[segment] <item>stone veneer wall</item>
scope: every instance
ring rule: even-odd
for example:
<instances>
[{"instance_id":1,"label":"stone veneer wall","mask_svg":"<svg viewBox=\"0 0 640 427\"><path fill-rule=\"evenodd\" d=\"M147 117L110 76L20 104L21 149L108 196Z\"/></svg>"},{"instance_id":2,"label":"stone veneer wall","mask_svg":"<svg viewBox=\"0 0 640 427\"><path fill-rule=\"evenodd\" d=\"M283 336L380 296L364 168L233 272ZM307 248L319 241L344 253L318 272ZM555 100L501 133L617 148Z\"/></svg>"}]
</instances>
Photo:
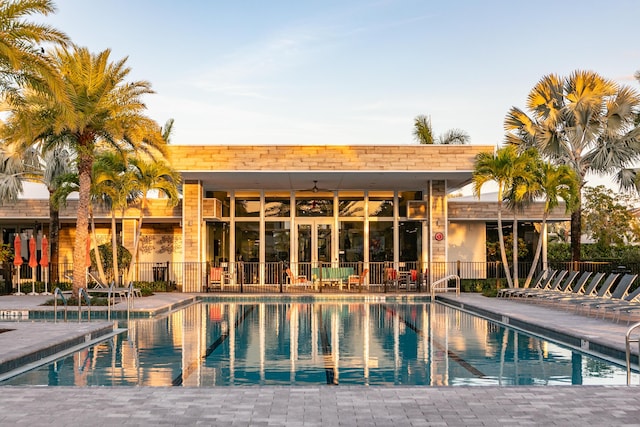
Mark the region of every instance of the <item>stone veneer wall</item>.
<instances>
[{"instance_id":1,"label":"stone veneer wall","mask_svg":"<svg viewBox=\"0 0 640 427\"><path fill-rule=\"evenodd\" d=\"M454 198L448 199L448 220L458 220L497 221L497 202L463 201L458 201ZM541 222L544 210L544 205L542 202L527 206L522 212L518 212L517 217L521 220L533 220ZM565 221L570 219L570 215L565 212L564 202L553 210L548 217L548 221ZM509 210L505 209L503 215L503 220L511 220L513 217Z\"/></svg>"},{"instance_id":2,"label":"stone veneer wall","mask_svg":"<svg viewBox=\"0 0 640 427\"><path fill-rule=\"evenodd\" d=\"M288 171L299 170L396 171L410 170L423 171L472 171L475 154L493 150L492 146L467 145L463 146L439 145L417 145L303 146L168 146L168 157L174 168L180 171L201 171L276 170Z\"/></svg>"}]
</instances>

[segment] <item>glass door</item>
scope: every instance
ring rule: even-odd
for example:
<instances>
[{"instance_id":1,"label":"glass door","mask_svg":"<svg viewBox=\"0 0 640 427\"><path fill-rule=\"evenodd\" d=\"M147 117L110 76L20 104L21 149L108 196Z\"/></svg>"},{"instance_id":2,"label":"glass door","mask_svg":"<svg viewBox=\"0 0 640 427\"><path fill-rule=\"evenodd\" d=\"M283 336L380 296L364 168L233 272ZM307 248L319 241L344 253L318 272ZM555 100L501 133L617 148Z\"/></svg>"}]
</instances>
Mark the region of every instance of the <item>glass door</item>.
<instances>
[{"instance_id":1,"label":"glass door","mask_svg":"<svg viewBox=\"0 0 640 427\"><path fill-rule=\"evenodd\" d=\"M332 254L333 228L331 220L323 219L312 219L306 218L297 220L297 251L298 273L311 278L311 268L317 267L319 263L329 263L332 259Z\"/></svg>"}]
</instances>

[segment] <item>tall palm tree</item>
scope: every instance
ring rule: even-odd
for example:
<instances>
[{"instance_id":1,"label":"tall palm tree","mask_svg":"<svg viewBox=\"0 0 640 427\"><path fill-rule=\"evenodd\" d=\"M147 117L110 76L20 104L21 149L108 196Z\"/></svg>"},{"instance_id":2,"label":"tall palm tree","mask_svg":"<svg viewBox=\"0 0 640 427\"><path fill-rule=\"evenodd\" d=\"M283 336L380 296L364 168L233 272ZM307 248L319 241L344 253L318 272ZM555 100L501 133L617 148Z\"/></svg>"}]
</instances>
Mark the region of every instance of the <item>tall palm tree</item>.
<instances>
[{"instance_id":1,"label":"tall palm tree","mask_svg":"<svg viewBox=\"0 0 640 427\"><path fill-rule=\"evenodd\" d=\"M143 114L146 108L141 99L143 95L153 93L149 83L145 81L126 82L130 70L126 65L126 59L111 63L109 49L94 55L87 48L74 47L71 50L58 48L52 58L63 82L62 89L64 99L51 92L26 91L23 102L12 103L8 123L15 141L32 141L44 138L44 151L52 150L64 138L75 153L79 182L79 197L73 259L74 268L73 289L76 295L80 287L86 287L84 268L86 264L86 243L88 236L88 220L92 171L96 150L102 147L110 147L116 150L143 150L153 157L164 151L165 144L158 124Z\"/></svg>"},{"instance_id":2,"label":"tall palm tree","mask_svg":"<svg viewBox=\"0 0 640 427\"><path fill-rule=\"evenodd\" d=\"M139 195L140 201L140 212L135 237L131 263L128 272L127 283L131 278L133 267L137 261L138 249L142 231L144 212L147 208L148 200L148 196L151 191L157 191L162 197L166 197L168 206L176 206L179 202L179 194L178 190L181 182L181 178L178 172L173 169L164 161L151 161L138 157L130 160L134 172L133 173L135 183L134 186Z\"/></svg>"},{"instance_id":3,"label":"tall palm tree","mask_svg":"<svg viewBox=\"0 0 640 427\"><path fill-rule=\"evenodd\" d=\"M566 165L554 165L547 162L540 162L537 170L535 182L528 190L531 193L532 197L544 199L544 206L541 229L545 230L548 217L552 210L556 208L560 203L560 199L564 200L567 214L572 211L579 195L579 179L573 169ZM537 266L541 252L543 239L539 238L531 267L525 282L524 287L529 287Z\"/></svg>"},{"instance_id":4,"label":"tall palm tree","mask_svg":"<svg viewBox=\"0 0 640 427\"><path fill-rule=\"evenodd\" d=\"M111 215L111 237L113 277L116 286L120 286L120 281L118 255L118 250L116 216L117 210L124 211L129 203L133 198L135 179L133 172L127 163L127 153L123 152L105 151L98 156L94 165L94 180L95 192L102 195L101 200L103 204L110 209Z\"/></svg>"},{"instance_id":5,"label":"tall palm tree","mask_svg":"<svg viewBox=\"0 0 640 427\"><path fill-rule=\"evenodd\" d=\"M511 108L505 120L508 144L536 146L543 156L554 163L567 165L575 171L579 179L580 190L585 185L587 172L618 173L618 181L622 186L629 175L627 170L640 156L640 130L635 122L640 106L640 95L632 88L620 85L593 72L585 71L576 71L565 77L552 74L543 77L528 95L527 108L529 115L516 107ZM575 210L571 215L571 236L572 260L580 261L581 215L581 202L578 198Z\"/></svg>"},{"instance_id":6,"label":"tall palm tree","mask_svg":"<svg viewBox=\"0 0 640 427\"><path fill-rule=\"evenodd\" d=\"M435 138L430 117L425 115L420 115L414 118L414 124L413 135L415 140L421 144L429 145L434 144L441 144L445 145L456 144L465 144L469 143L470 139L469 135L465 131L458 129L450 129L443 134Z\"/></svg>"},{"instance_id":7,"label":"tall palm tree","mask_svg":"<svg viewBox=\"0 0 640 427\"><path fill-rule=\"evenodd\" d=\"M474 169L472 177L473 189L474 194L479 197L481 192L481 188L488 182L494 182L498 185L497 204L498 208L497 212L499 241L501 253L501 259L504 266L506 280L509 287L514 287L514 283L512 279L506 255L504 240L502 221L502 217L505 195L507 191L513 187L515 182L521 177L526 175L529 161L526 156L520 156L515 147L510 145L497 149L494 153L484 152L479 153L475 158Z\"/></svg>"},{"instance_id":8,"label":"tall palm tree","mask_svg":"<svg viewBox=\"0 0 640 427\"><path fill-rule=\"evenodd\" d=\"M46 43L65 45L69 42L68 36L59 30L47 25L30 22L25 18L37 15L47 16L55 12L55 7L52 0L2 0L0 6L0 90L6 96L12 97L17 90L17 86L28 85L34 88L41 88L45 86L50 90L58 91L59 77L50 59L45 55L41 44Z\"/></svg>"},{"instance_id":9,"label":"tall palm tree","mask_svg":"<svg viewBox=\"0 0 640 427\"><path fill-rule=\"evenodd\" d=\"M540 158L536 149L530 148L521 153L514 159L511 184L506 190L504 198L513 214L512 245L513 279L515 289L519 287L519 276L518 247L519 243L518 234L518 213L524 210L524 208L535 201L537 184L537 177L540 164Z\"/></svg>"}]
</instances>

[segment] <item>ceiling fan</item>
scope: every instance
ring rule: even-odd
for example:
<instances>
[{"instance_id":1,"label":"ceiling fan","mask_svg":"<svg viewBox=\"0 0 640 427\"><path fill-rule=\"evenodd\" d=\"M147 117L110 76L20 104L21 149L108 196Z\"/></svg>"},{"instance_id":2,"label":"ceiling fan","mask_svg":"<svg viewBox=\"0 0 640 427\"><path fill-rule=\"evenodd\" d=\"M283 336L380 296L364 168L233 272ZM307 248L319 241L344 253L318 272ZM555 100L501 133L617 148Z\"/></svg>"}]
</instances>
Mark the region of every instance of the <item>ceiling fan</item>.
<instances>
[{"instance_id":1,"label":"ceiling fan","mask_svg":"<svg viewBox=\"0 0 640 427\"><path fill-rule=\"evenodd\" d=\"M317 185L318 181L317 180L313 180L313 184L314 184L312 188L300 190L300 191L316 193L321 192L331 192L334 191L329 189L323 188L319 188Z\"/></svg>"}]
</instances>

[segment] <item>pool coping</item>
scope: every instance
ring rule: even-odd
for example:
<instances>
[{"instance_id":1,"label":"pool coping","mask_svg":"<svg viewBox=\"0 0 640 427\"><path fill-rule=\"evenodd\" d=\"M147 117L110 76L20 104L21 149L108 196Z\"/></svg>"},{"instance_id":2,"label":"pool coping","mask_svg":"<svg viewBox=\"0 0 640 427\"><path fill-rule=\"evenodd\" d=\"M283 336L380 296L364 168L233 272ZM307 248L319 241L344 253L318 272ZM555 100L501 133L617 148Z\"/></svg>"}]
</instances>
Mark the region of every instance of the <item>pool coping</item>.
<instances>
[{"instance_id":1,"label":"pool coping","mask_svg":"<svg viewBox=\"0 0 640 427\"><path fill-rule=\"evenodd\" d=\"M624 339L617 346L605 342L587 331L581 332L573 332L568 329L539 324L535 324L512 312L494 310L482 307L476 303L441 294L436 296L436 301L490 320L496 323L556 342L582 352L588 353L609 361L625 366L626 354ZM639 360L638 349L631 348L631 364L638 366Z\"/></svg>"}]
</instances>

